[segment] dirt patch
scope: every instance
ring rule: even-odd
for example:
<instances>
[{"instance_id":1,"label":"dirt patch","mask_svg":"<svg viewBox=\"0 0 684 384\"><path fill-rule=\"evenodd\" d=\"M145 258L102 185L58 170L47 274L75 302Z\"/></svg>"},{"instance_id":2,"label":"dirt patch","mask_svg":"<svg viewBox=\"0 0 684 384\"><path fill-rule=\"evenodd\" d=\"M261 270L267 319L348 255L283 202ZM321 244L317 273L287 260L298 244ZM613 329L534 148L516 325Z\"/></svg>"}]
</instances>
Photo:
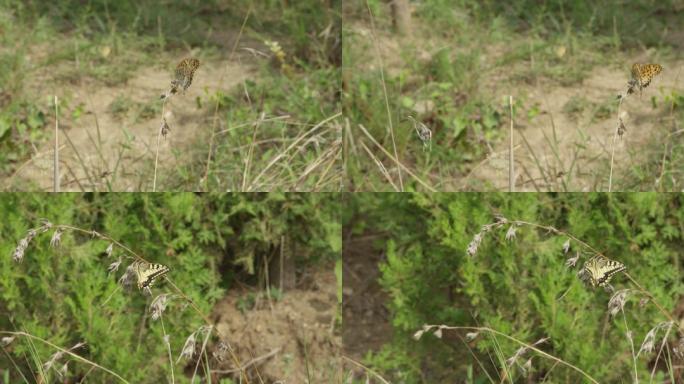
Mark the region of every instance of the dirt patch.
<instances>
[{"instance_id":1,"label":"dirt patch","mask_svg":"<svg viewBox=\"0 0 684 384\"><path fill-rule=\"evenodd\" d=\"M61 183L62 191L97 190L110 189L121 191L152 190L152 173L158 132L161 124L161 107L160 95L168 89L172 74L168 68L139 68L125 84L109 87L86 78L75 85L43 87L42 93L50 95L69 95L71 107L81 105L83 112L79 118L62 112L59 119L60 131L60 149ZM256 70L256 63L248 61L204 61L197 71L191 86L184 95L173 96L165 105L165 115L171 128L170 135L160 143L158 180L171 175L177 160L173 153L185 153L199 141L206 142L211 134L211 108L198 106L197 99L205 100L207 95L219 90L226 92L241 83ZM42 190L52 190L54 110L47 128L51 132L47 141L37 150L32 159L15 174L14 185L30 184ZM174 63L182 60L180 56L168 59Z\"/></svg>"},{"instance_id":2,"label":"dirt patch","mask_svg":"<svg viewBox=\"0 0 684 384\"><path fill-rule=\"evenodd\" d=\"M343 294L343 336L344 354L356 360L361 362L368 351L377 352L385 344L390 342L392 337L392 327L390 321L390 315L386 305L389 301L389 296L382 288L379 283L380 274L379 265L384 256L373 247L373 241L377 240L376 236L369 235L352 238L344 242L343 253L343 279L344 283ZM345 363L346 372L352 371L359 377L365 377L365 372L356 366Z\"/></svg>"},{"instance_id":3,"label":"dirt patch","mask_svg":"<svg viewBox=\"0 0 684 384\"><path fill-rule=\"evenodd\" d=\"M253 361L259 361L250 367L257 367L260 376L265 383L306 383L341 382L341 373L339 363L342 342L339 331L335 329L335 319L337 306L336 281L332 265L327 268L314 272L312 282L306 286L285 293L280 301L268 300L262 293L253 308L242 311L238 308L243 307L246 293L233 291L216 305L212 315L218 330L229 337L229 341L243 365ZM217 369L233 369L226 361L226 366Z\"/></svg>"},{"instance_id":4,"label":"dirt patch","mask_svg":"<svg viewBox=\"0 0 684 384\"><path fill-rule=\"evenodd\" d=\"M568 189L574 191L606 190L608 181L607 170L609 166L612 142L617 122L617 104L616 96L626 88L629 70L623 68L596 67L577 87L562 87L550 80L542 81L535 87L502 90L502 94L524 95L526 106L538 105L540 112L533 120L520 115L515 119L515 152L517 189L523 191ZM669 107L661 103L654 109L651 98L662 100L663 95L676 91L681 93L684 89L681 79L684 74L684 61L661 62L666 69L648 88L644 89L642 96L632 94L622 103L621 112L627 130L622 139L616 142L614 180L633 166L647 160L645 149L653 147L670 133L671 124L663 124L669 116ZM508 140L496 144L488 159L473 171L474 178L487 183L497 190L506 190L508 186ZM649 62L648 58L637 57L625 62ZM508 129L508 121L502 129Z\"/></svg>"}]
</instances>

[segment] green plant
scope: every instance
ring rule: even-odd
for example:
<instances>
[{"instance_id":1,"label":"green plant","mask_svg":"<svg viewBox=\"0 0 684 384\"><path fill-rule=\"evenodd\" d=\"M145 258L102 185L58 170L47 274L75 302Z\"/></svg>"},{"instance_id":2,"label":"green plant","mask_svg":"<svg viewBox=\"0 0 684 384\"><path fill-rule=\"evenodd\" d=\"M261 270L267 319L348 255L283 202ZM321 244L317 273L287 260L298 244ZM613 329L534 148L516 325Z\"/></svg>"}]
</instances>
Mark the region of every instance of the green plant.
<instances>
[{"instance_id":1,"label":"green plant","mask_svg":"<svg viewBox=\"0 0 684 384\"><path fill-rule=\"evenodd\" d=\"M534 353L530 355L516 354L521 344L474 328L489 328L530 345L541 339L551 338L536 347L579 368L599 382L609 382L637 375L640 381L682 375L668 354L683 336L672 314L681 294L679 250L683 242L684 202L679 195L648 193L622 194L541 194L513 195L491 194L415 194L394 196L361 194L351 197L349 213L343 217L345 230L354 233L387 233L378 239L378 248L385 252L387 261L381 265L383 288L392 295L388 304L395 336L381 351L368 357L367 362L382 373L408 383L447 382L472 370L476 381L499 382L505 369L513 382L522 379L573 382L582 379L576 370ZM576 276L584 262L597 252L625 263L628 271L613 278L614 293L588 287ZM425 323L463 329L442 329L442 339L424 336L417 342L412 337ZM526 359L532 358L532 370L521 371L505 361L514 356L520 357L516 364L524 365ZM652 371L650 363L657 359L663 364ZM474 342L477 332L483 333Z\"/></svg>"}]
</instances>

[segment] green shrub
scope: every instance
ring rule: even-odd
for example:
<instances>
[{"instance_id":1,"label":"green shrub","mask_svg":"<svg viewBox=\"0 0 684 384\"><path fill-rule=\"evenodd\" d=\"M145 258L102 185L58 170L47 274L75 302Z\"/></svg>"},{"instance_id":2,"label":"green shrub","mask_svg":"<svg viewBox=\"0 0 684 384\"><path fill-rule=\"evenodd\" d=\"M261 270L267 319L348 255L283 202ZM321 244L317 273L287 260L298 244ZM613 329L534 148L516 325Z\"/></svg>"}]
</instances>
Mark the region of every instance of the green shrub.
<instances>
[{"instance_id":1,"label":"green shrub","mask_svg":"<svg viewBox=\"0 0 684 384\"><path fill-rule=\"evenodd\" d=\"M355 194L350 203L353 209L343 217L346 226L353 222L357 232L381 230L392 235L377 245L387 253L387 261L381 266L383 287L390 293L394 340L379 353L370 356L368 362L398 380L408 383L450 382L473 373L475 382L499 382L503 360L513 356L520 345L504 338L484 335L470 348L465 341L465 332L444 331L443 339L425 336L416 342L411 336L425 324L444 324L450 326L489 327L530 344L547 336L551 339L537 347L584 370L600 382L617 382L633 376L635 368L627 333L632 331L636 352L649 331L668 318L642 293L630 290L623 313L611 318L607 312L611 292L585 286L575 274L592 253L575 240L570 240L568 254L562 250L568 238L551 230L523 225L515 227L515 237L507 241L506 235L512 225L507 223L482 233L482 241L470 257L466 251L485 224L498 222L497 216L551 226L574 236L608 257L624 263L630 276L644 288L667 313L672 312L682 292L680 251L683 241L684 212L682 195L673 194L461 194L419 194L383 195ZM575 370L538 356L533 358L528 380L571 383L584 380ZM655 354L643 352L636 362L639 379L647 382L663 333L662 327L657 336ZM617 289L638 289L625 274L617 274L610 283ZM514 365L509 371L512 382L525 377ZM664 350L659 363L671 371L672 363ZM566 267L566 260L576 255L581 256L575 269ZM655 379L659 383L667 373L660 369ZM678 338L675 325L669 333L669 339ZM520 365L535 354L528 351Z\"/></svg>"},{"instance_id":2,"label":"green shrub","mask_svg":"<svg viewBox=\"0 0 684 384\"><path fill-rule=\"evenodd\" d=\"M4 219L0 225L0 331L22 331L65 348L85 341L85 346L73 352L119 374L132 383L165 382L170 376L168 351L162 339L168 334L174 364L188 336L206 324L202 316L175 291L174 285L195 304L201 313L208 314L216 301L237 282L238 276L256 276L246 282L254 283L264 264L263 258L279 246L283 235L300 245L294 261L300 266L334 259L341 250L338 200L335 194L186 194L5 194L0 202L0 211ZM11 382L29 381L38 376L40 367L56 350L46 344L20 337L4 349L9 352L0 356L0 372L9 368ZM147 298L135 288L130 292L116 283L132 260L131 255L115 243L110 257L105 250L112 243L98 234L110 237L150 262L162 263L170 267L170 282L159 282L152 289L152 298ZM30 228L38 227L45 218L54 225L46 232L37 234L31 239L20 264L12 260L14 249ZM160 322L149 319L148 308L151 300L161 293L172 293L171 300ZM70 377L79 377L90 370L91 366L71 360L68 370ZM113 377L98 368L88 374L88 382L114 382ZM185 362L181 360L174 368L177 382L190 382L182 373ZM56 228L64 228L59 246L51 246L50 242ZM108 273L108 265L122 260L118 272ZM84 230L70 230L56 225L73 226ZM48 370L46 378L55 377L55 371ZM67 360L61 359L58 368Z\"/></svg>"}]
</instances>

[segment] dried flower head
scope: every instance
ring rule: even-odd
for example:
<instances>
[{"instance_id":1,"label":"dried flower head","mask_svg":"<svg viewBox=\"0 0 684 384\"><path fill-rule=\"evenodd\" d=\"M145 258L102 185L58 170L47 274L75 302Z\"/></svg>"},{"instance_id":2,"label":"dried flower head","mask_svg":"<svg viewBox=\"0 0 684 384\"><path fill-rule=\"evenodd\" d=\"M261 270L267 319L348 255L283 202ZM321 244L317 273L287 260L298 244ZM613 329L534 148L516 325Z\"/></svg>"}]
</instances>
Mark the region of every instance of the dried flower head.
<instances>
[{"instance_id":1,"label":"dried flower head","mask_svg":"<svg viewBox=\"0 0 684 384\"><path fill-rule=\"evenodd\" d=\"M621 117L618 118L618 122L617 133L619 138L622 139L622 137L626 131L626 127Z\"/></svg>"},{"instance_id":2,"label":"dried flower head","mask_svg":"<svg viewBox=\"0 0 684 384\"><path fill-rule=\"evenodd\" d=\"M105 255L106 253L107 257L110 257L112 255L113 249L113 243L110 243L106 249L105 251Z\"/></svg>"},{"instance_id":3,"label":"dried flower head","mask_svg":"<svg viewBox=\"0 0 684 384\"><path fill-rule=\"evenodd\" d=\"M647 333L641 346L637 354L637 358L642 352L650 353L653 352L655 343L655 338L658 330L663 329L667 329L666 336L667 338L667 334L674 323L670 321L671 322L662 322L658 324Z\"/></svg>"},{"instance_id":4,"label":"dried flower head","mask_svg":"<svg viewBox=\"0 0 684 384\"><path fill-rule=\"evenodd\" d=\"M191 359L193 356L195 351L196 345L196 333L198 332L194 332L187 338L181 353L178 358L176 363L178 363L182 358L187 359Z\"/></svg>"},{"instance_id":5,"label":"dried flower head","mask_svg":"<svg viewBox=\"0 0 684 384\"><path fill-rule=\"evenodd\" d=\"M506 233L505 238L508 241L510 241L516 238L516 227L515 225L511 225L508 229Z\"/></svg>"},{"instance_id":6,"label":"dried flower head","mask_svg":"<svg viewBox=\"0 0 684 384\"><path fill-rule=\"evenodd\" d=\"M479 233L474 236L472 241L469 243L466 253L470 256L475 256L482 240L482 233Z\"/></svg>"},{"instance_id":7,"label":"dried flower head","mask_svg":"<svg viewBox=\"0 0 684 384\"><path fill-rule=\"evenodd\" d=\"M215 359L221 362L225 360L226 353L228 352L228 345L221 340L222 341L219 341L217 349L215 351L211 352Z\"/></svg>"},{"instance_id":8,"label":"dried flower head","mask_svg":"<svg viewBox=\"0 0 684 384\"><path fill-rule=\"evenodd\" d=\"M65 352L59 351L55 353L48 359L48 361L43 364L43 369L44 371L48 371L50 369L63 357L64 353Z\"/></svg>"},{"instance_id":9,"label":"dried flower head","mask_svg":"<svg viewBox=\"0 0 684 384\"><path fill-rule=\"evenodd\" d=\"M570 248L570 239L568 239L564 242L563 247L563 253L566 255Z\"/></svg>"},{"instance_id":10,"label":"dried flower head","mask_svg":"<svg viewBox=\"0 0 684 384\"><path fill-rule=\"evenodd\" d=\"M122 262L122 259L120 258L115 262L111 263L108 267L108 273L110 274L114 272L118 271L119 268Z\"/></svg>"},{"instance_id":11,"label":"dried flower head","mask_svg":"<svg viewBox=\"0 0 684 384\"><path fill-rule=\"evenodd\" d=\"M60 245L61 241L61 236L63 232L61 228L57 228L54 232L51 239L50 244L51 247L57 247Z\"/></svg>"},{"instance_id":12,"label":"dried flower head","mask_svg":"<svg viewBox=\"0 0 684 384\"><path fill-rule=\"evenodd\" d=\"M422 122L416 120L413 116L408 116L408 119L412 121L415 130L419 138L423 144L423 151L430 151L431 149L432 131Z\"/></svg>"},{"instance_id":13,"label":"dried flower head","mask_svg":"<svg viewBox=\"0 0 684 384\"><path fill-rule=\"evenodd\" d=\"M575 256L567 259L565 265L567 266L565 267L571 268L575 267L580 257L580 252L578 251L577 250Z\"/></svg>"},{"instance_id":14,"label":"dried flower head","mask_svg":"<svg viewBox=\"0 0 684 384\"><path fill-rule=\"evenodd\" d=\"M161 294L156 297L152 302L150 306L150 312L152 312L152 320L158 320L161 316L165 309L168 303L169 299L169 294Z\"/></svg>"},{"instance_id":15,"label":"dried flower head","mask_svg":"<svg viewBox=\"0 0 684 384\"><path fill-rule=\"evenodd\" d=\"M683 337L678 340L677 344L674 348L673 346L673 351L676 357L680 359L684 359L684 337Z\"/></svg>"},{"instance_id":16,"label":"dried flower head","mask_svg":"<svg viewBox=\"0 0 684 384\"><path fill-rule=\"evenodd\" d=\"M118 282L120 284L126 289L130 289L133 285L137 283L138 278L137 277L136 264L132 262L126 269L125 273L121 277Z\"/></svg>"},{"instance_id":17,"label":"dried flower head","mask_svg":"<svg viewBox=\"0 0 684 384\"><path fill-rule=\"evenodd\" d=\"M13 342L15 338L15 336L11 336L7 337L2 337L0 340L0 346L4 346L3 347L7 346Z\"/></svg>"},{"instance_id":18,"label":"dried flower head","mask_svg":"<svg viewBox=\"0 0 684 384\"><path fill-rule=\"evenodd\" d=\"M623 310L625 303L626 303L627 295L629 291L628 289L624 289L618 291L614 293L609 301L608 305L609 313L611 317L615 316L619 311Z\"/></svg>"},{"instance_id":19,"label":"dried flower head","mask_svg":"<svg viewBox=\"0 0 684 384\"><path fill-rule=\"evenodd\" d=\"M507 365L510 367L515 363L516 363L519 358L527 351L527 347L521 347L516 350L515 354L506 360Z\"/></svg>"},{"instance_id":20,"label":"dried flower head","mask_svg":"<svg viewBox=\"0 0 684 384\"><path fill-rule=\"evenodd\" d=\"M165 117L162 119L161 129L160 127L161 134L164 139L166 139L167 134L170 132L170 127Z\"/></svg>"}]
</instances>

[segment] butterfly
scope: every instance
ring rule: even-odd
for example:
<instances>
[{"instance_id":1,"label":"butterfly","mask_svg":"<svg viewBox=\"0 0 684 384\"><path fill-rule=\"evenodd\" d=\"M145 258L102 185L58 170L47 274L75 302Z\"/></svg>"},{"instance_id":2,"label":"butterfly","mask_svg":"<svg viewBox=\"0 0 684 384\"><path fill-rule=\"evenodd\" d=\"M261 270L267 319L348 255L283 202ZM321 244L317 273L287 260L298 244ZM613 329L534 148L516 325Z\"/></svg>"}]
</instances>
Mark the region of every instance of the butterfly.
<instances>
[{"instance_id":1,"label":"butterfly","mask_svg":"<svg viewBox=\"0 0 684 384\"><path fill-rule=\"evenodd\" d=\"M151 287L156 279L168 273L170 269L166 266L160 264L137 262L136 267L136 273L138 281L137 284L139 289Z\"/></svg>"},{"instance_id":2,"label":"butterfly","mask_svg":"<svg viewBox=\"0 0 684 384\"><path fill-rule=\"evenodd\" d=\"M598 255L593 257L585 263L581 273L588 277L592 287L600 286L605 287L609 282L613 275L626 270L626 266L618 261L611 260L603 256Z\"/></svg>"},{"instance_id":3,"label":"butterfly","mask_svg":"<svg viewBox=\"0 0 684 384\"><path fill-rule=\"evenodd\" d=\"M171 83L171 89L166 93L161 95L162 100L173 94L178 93L180 87L184 92L188 89L192 82L194 74L197 69L200 65L200 60L193 58L185 58L179 62L175 70L175 76Z\"/></svg>"},{"instance_id":4,"label":"butterfly","mask_svg":"<svg viewBox=\"0 0 684 384\"><path fill-rule=\"evenodd\" d=\"M633 79L639 87L640 90L648 86L654 77L662 72L662 66L658 64L639 64L635 63L632 67L631 73Z\"/></svg>"}]
</instances>

